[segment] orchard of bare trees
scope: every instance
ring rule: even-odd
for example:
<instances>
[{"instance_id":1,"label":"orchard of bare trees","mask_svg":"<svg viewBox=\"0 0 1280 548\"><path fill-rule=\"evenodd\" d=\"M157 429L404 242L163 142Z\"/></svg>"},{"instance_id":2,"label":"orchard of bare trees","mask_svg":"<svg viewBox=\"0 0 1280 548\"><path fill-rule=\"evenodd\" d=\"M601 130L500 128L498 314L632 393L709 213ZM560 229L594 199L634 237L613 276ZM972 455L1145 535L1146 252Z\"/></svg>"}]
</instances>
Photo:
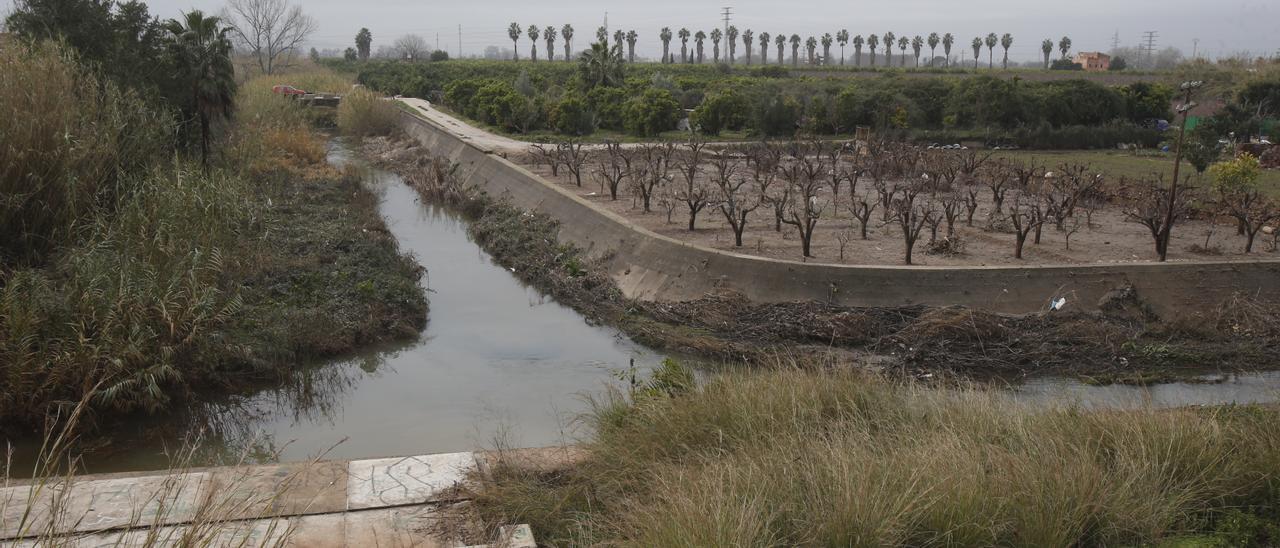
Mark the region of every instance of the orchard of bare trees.
<instances>
[{"instance_id":1,"label":"orchard of bare trees","mask_svg":"<svg viewBox=\"0 0 1280 548\"><path fill-rule=\"evenodd\" d=\"M573 140L535 145L526 160L551 179L574 188L579 194L650 229L683 240L742 253L801 260L861 264L992 264L1113 262L1155 260L1171 249L1183 259L1254 252L1253 240L1261 234L1267 253L1276 251L1275 232L1269 224L1280 218L1275 200L1237 185L1211 195L1184 183L1171 197L1169 182L1156 178L1112 180L1085 164L1050 165L1039 160L1013 161L996 157L992 151L936 150L897 142L873 141L858 144L811 139L716 145L698 140L592 146Z\"/></svg>"}]
</instances>

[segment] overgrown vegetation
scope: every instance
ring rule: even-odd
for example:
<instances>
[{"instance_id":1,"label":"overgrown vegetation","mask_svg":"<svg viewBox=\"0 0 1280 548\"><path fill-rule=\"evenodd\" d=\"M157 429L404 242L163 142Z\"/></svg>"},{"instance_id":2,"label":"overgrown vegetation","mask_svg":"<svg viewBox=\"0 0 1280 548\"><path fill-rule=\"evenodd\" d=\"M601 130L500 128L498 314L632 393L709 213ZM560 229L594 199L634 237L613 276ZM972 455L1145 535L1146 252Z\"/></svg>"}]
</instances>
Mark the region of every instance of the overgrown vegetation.
<instances>
[{"instance_id":1,"label":"overgrown vegetation","mask_svg":"<svg viewBox=\"0 0 1280 548\"><path fill-rule=\"evenodd\" d=\"M170 111L100 78L64 48L46 43L5 48L0 54L5 77L0 84L0 131L6 145L0 151L0 185L6 237L0 257L0 415L9 432L34 427L59 407L94 393L88 413L158 412L175 400L199 390L247 388L253 383L276 378L307 357L338 353L366 342L415 334L425 321L425 303L414 262L400 256L377 215L374 200L360 189L356 179L327 167L324 140L313 131L314 114L270 92L270 81L251 82L237 98L238 125L220 128L219 153L205 170L175 150Z\"/></svg>"},{"instance_id":2,"label":"overgrown vegetation","mask_svg":"<svg viewBox=\"0 0 1280 548\"><path fill-rule=\"evenodd\" d=\"M978 389L943 389L891 382L851 372L808 372L780 366L765 372L723 373L696 389L681 383L655 382L628 397L617 392L598 400L587 420L596 429L583 462L549 472L499 464L481 490L476 504L489 524L529 522L540 541L553 545L702 546L1077 545L1147 545L1191 533L1218 533L1230 545L1268 545L1276 540L1270 522L1280 518L1280 429L1275 409L1256 407L1090 412L1070 407L1039 408L1017 403L1004 393Z\"/></svg>"}]
</instances>

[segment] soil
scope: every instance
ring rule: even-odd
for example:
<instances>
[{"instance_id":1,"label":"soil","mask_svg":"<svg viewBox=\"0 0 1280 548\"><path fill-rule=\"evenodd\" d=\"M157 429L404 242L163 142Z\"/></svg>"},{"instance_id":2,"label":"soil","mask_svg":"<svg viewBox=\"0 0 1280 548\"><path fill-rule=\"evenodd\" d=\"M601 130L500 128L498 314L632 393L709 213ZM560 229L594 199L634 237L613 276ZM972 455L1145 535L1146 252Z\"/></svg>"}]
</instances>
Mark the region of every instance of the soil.
<instances>
[{"instance_id":1,"label":"soil","mask_svg":"<svg viewBox=\"0 0 1280 548\"><path fill-rule=\"evenodd\" d=\"M555 177L548 166L536 164L531 156L512 157L537 174L586 199L599 208L612 211L656 233L709 248L764 257L830 264L865 265L903 265L905 244L898 224L884 221L881 208L874 212L868 230L868 240L861 240L858 221L849 213L850 193L846 182L836 197L828 186L819 197L827 206L813 238L810 257L804 258L797 228L785 224L776 232L772 212L766 206L753 211L748 219L741 248L734 245L734 236L724 216L711 205L698 214L694 231L688 230L688 208L678 200L671 213L655 198L650 212L644 212L640 199L627 189L620 190L618 201L611 200L601 178L586 173L590 170L584 165L583 185L579 187L563 167ZM962 216L955 226L963 251L929 254L930 229L926 226L915 248L911 264L933 266L1101 264L1147 262L1156 260L1153 240L1147 228L1126 218L1120 205L1109 204L1093 212L1091 224L1079 214L1079 227L1071 234L1071 220L1062 232L1046 223L1039 246L1028 237L1022 260L1014 258L1015 237L1012 232L987 227L987 219L993 208L990 191L983 187L972 227L965 224ZM1175 225L1169 261L1235 261L1279 258L1272 236L1260 233L1251 254L1244 254L1245 236L1237 236L1234 223L1221 220L1183 220ZM857 192L876 198L869 179L864 177L858 183ZM841 257L840 233L850 236ZM939 240L946 236L945 222L938 233ZM677 175L673 187L681 186L683 180Z\"/></svg>"}]
</instances>

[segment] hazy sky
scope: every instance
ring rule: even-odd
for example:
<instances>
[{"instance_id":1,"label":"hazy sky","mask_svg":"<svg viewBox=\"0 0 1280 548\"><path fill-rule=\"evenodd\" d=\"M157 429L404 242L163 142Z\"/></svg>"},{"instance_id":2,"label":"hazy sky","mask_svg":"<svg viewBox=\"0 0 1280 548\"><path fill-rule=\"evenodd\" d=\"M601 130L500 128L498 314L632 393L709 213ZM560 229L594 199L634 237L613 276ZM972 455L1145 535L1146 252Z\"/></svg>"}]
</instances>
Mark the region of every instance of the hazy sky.
<instances>
[{"instance_id":1,"label":"hazy sky","mask_svg":"<svg viewBox=\"0 0 1280 548\"><path fill-rule=\"evenodd\" d=\"M1157 47L1175 46L1189 56L1198 37L1200 55L1220 56L1247 50L1255 55L1272 55L1280 51L1280 0L1079 0L1058 2L989 0L898 0L894 2L840 2L824 0L805 2L742 0L731 2L710 2L695 0L649 0L622 2L575 0L565 1L307 0L298 2L319 24L311 44L319 49L348 47L359 27L368 27L374 36L374 49L406 33L417 33L433 44L438 34L440 47L456 55L458 48L458 25L462 25L462 51L466 55L480 54L487 45L510 46L505 29L513 20L523 27L571 24L576 28L575 48L585 47L607 12L611 29L638 30L638 55L657 56L660 51L659 28L708 30L721 25L720 9L727 5L734 7L733 23L740 29L815 36L845 28L852 34L886 33L927 36L929 32L952 32L957 38L956 50L967 50L973 36L1010 32L1016 41L1009 55L1016 60L1038 59L1041 40L1069 35L1076 51L1109 49L1117 31L1122 46L1137 46L1145 30L1159 31ZM218 12L225 0L150 0L152 12L164 18L194 8ZM0 0L0 12L7 13L15 0ZM529 41L521 41L521 56L527 56ZM678 53L678 38L672 40Z\"/></svg>"}]
</instances>

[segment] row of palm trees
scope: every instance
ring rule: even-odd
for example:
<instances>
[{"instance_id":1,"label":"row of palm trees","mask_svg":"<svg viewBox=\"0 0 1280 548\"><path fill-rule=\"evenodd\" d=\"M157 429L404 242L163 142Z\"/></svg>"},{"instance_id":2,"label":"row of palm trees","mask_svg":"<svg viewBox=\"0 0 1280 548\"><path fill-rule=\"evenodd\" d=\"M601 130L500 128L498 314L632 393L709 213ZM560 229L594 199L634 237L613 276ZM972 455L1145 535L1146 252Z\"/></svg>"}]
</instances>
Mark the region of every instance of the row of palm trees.
<instances>
[{"instance_id":1,"label":"row of palm trees","mask_svg":"<svg viewBox=\"0 0 1280 548\"><path fill-rule=\"evenodd\" d=\"M725 61L732 65L737 57L737 45L740 38L744 47L746 64L753 64L753 47L758 43L760 64L769 64L770 44L776 47L776 64L785 64L786 45L791 45L791 65L799 66L802 43L806 52L805 63L811 65L830 65L832 44L840 46L840 66L846 62L845 48L852 43L854 50L854 64L861 67L864 46L868 49L870 66L877 66L877 49L884 45L883 66L893 66L893 49L895 45L900 51L898 66L906 66L908 47L913 52L915 66L919 68L921 52L927 44L930 52L928 66L935 66L937 47L943 46L944 64L949 64L955 38L951 33L931 33L926 37L918 35L912 38L887 32L882 35L870 34L865 38L861 35L850 36L849 31L842 29L834 34L826 33L819 37L810 36L802 42L801 35L771 34L767 32L756 34L750 29L739 31L734 25L723 31L717 27L709 33L682 28L673 33L670 27L663 27L658 35L662 45L662 63L676 63L675 53L670 49L673 38L680 39L679 63L705 63L705 40L711 39L711 61L718 64L721 60L721 43L726 44ZM514 21L507 29L518 61L519 40L526 35L531 42L530 60L538 60L537 46L540 38L546 42L546 60L553 60L557 31L554 26L540 27L532 24L526 29ZM971 43L974 54L974 68L978 68L982 47L987 47L989 68L994 68L994 48L998 45L1003 48L1002 67L1008 68L1008 52L1014 41L1012 35L991 33L984 37L975 37ZM636 44L640 35L634 30L627 31L617 30L612 35L615 44L626 44L628 61L634 62ZM573 26L566 23L557 33L564 38L564 58L571 61ZM1047 39L1042 42L1045 68L1049 67L1054 46L1054 40ZM1062 57L1066 58L1071 48L1071 39L1064 36L1057 44ZM596 36L599 42L608 44L609 35L606 27L598 27ZM819 44L823 55L816 55ZM694 43L692 50L689 44L691 37Z\"/></svg>"}]
</instances>

